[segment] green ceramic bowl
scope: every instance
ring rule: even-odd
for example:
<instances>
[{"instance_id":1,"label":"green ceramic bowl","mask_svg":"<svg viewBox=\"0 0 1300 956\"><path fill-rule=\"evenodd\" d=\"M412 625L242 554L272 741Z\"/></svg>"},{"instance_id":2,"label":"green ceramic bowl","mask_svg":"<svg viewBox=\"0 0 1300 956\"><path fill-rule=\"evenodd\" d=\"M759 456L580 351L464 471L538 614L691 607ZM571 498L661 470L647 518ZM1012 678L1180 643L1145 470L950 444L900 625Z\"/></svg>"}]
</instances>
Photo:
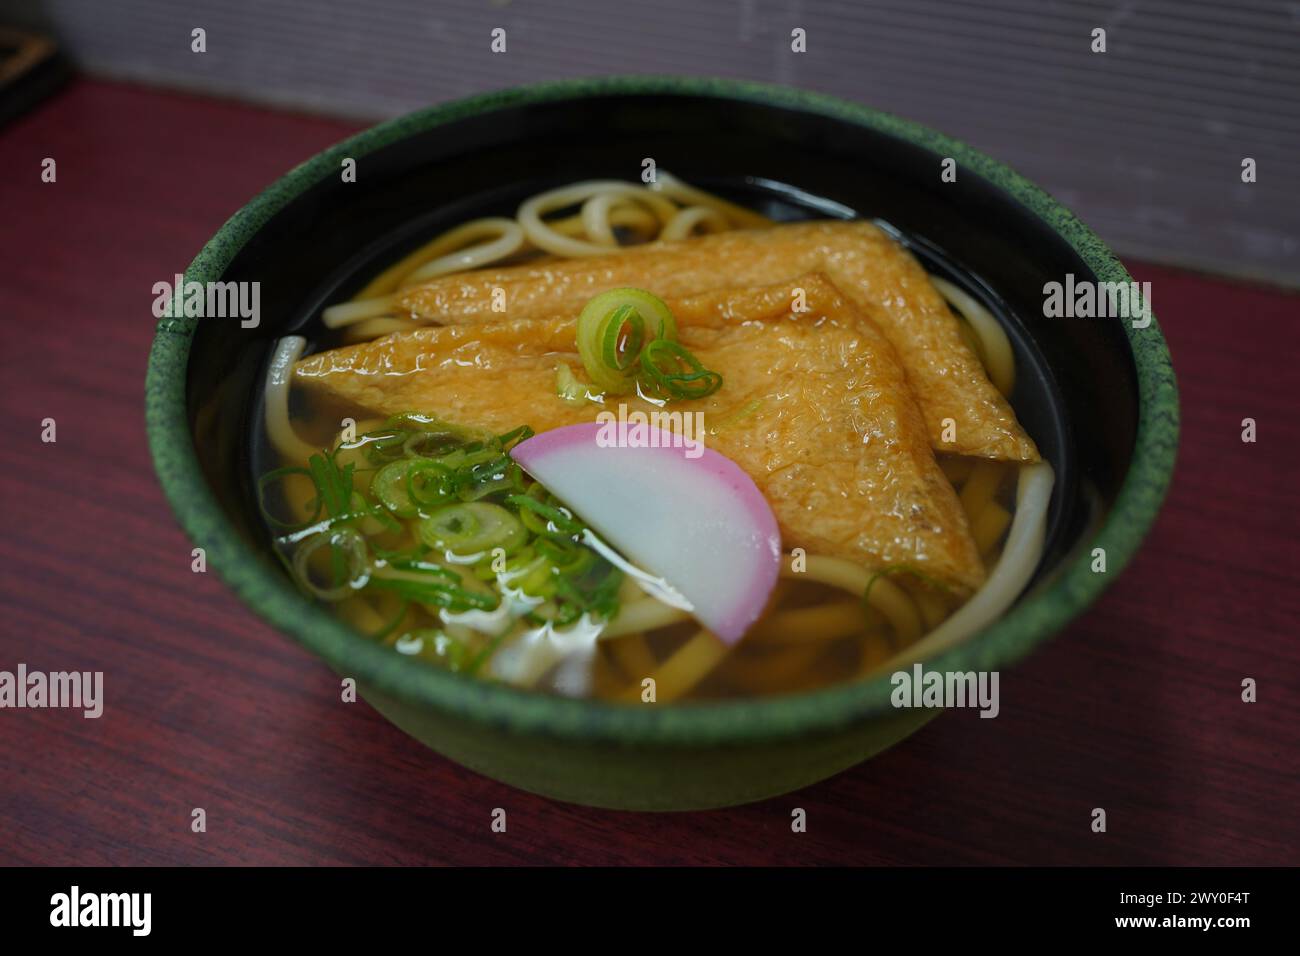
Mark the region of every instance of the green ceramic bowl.
<instances>
[{"instance_id":1,"label":"green ceramic bowl","mask_svg":"<svg viewBox=\"0 0 1300 956\"><path fill-rule=\"evenodd\" d=\"M235 319L165 318L159 324L146 379L150 446L161 483L184 528L244 602L344 675L355 678L365 699L401 728L460 764L527 790L585 804L642 809L679 809L732 805L795 790L853 765L908 736L937 712L892 708L887 678L804 694L734 702L621 706L548 697L471 680L413 663L361 637L298 594L271 556L252 493L254 427L270 344L289 330L314 337L320 305L354 291L374 267L458 220L485 214L510 214L521 198L555 184L590 177L638 178L643 159L781 218L858 215L887 221L933 269L961 282L993 308L1011 335L1022 374L1012 403L1058 473L1047 548L1034 588L1002 620L926 666L943 670L1004 670L1084 610L1132 557L1161 504L1174 462L1179 417L1174 376L1158 324L1139 329L1119 320L1043 318L1043 283L1065 279L1130 282L1123 267L1090 230L1042 191L994 160L936 132L855 104L789 89L703 79L618 78L550 84L491 94L422 111L363 132L291 170L229 220L190 264L186 280L261 282L261 325L244 330ZM1107 574L1092 573L1089 552L1106 549ZM356 182L344 183L339 170L347 157L357 161ZM957 182L941 181L942 159L956 160Z\"/></svg>"}]
</instances>

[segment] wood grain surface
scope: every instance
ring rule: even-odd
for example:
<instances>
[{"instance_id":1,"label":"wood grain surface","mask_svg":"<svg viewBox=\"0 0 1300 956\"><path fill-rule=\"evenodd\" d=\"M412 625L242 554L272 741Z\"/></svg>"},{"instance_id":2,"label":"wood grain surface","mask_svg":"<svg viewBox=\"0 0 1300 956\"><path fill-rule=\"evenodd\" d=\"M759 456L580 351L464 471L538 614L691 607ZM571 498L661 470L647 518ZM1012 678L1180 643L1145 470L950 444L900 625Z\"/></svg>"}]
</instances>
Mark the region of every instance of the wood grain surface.
<instances>
[{"instance_id":1,"label":"wood grain surface","mask_svg":"<svg viewBox=\"0 0 1300 956\"><path fill-rule=\"evenodd\" d=\"M181 270L221 222L277 175L353 130L339 123L102 82L83 81L0 132L0 404L6 439L0 446L0 669L104 670L106 710L98 721L67 710L0 710L0 864L534 864L543 863L1276 864L1300 862L1298 731L1300 678L1296 421L1300 296L1130 263L1138 280L1149 280L1183 390L1184 430L1177 476L1167 506L1141 554L1093 610L1024 664L1002 675L999 719L954 711L879 758L800 793L735 810L647 816L557 804L490 781L432 754L361 703L342 705L330 671L246 610L213 574L192 574L189 543L170 516L150 467L143 430L142 380L153 329L151 285ZM57 158L57 183L40 182L42 158ZM1258 420L1258 443L1241 442L1242 418ZM1240 701L1242 678L1258 681L1258 703ZM790 832L793 807L808 811L807 833ZM1090 831L1092 808L1107 809L1107 833ZM489 829L495 807L508 810L508 832ZM57 420L57 443L40 441L43 418ZM206 810L207 833L191 833L191 810Z\"/></svg>"}]
</instances>

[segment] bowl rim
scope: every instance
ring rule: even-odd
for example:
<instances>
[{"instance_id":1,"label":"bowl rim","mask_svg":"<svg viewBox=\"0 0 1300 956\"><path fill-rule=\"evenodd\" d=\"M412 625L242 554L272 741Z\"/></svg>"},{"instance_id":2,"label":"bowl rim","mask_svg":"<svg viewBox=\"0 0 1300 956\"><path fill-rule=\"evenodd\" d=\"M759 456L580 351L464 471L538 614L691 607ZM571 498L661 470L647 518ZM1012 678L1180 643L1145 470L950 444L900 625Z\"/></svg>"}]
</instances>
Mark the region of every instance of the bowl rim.
<instances>
[{"instance_id":1,"label":"bowl rim","mask_svg":"<svg viewBox=\"0 0 1300 956\"><path fill-rule=\"evenodd\" d=\"M196 318L164 317L158 323L146 375L146 422L150 451L163 491L184 530L227 584L262 618L322 657L341 675L354 677L360 689L510 731L589 741L681 746L751 743L843 728L866 718L893 713L888 675L797 694L741 700L646 706L561 698L470 679L431 667L418 667L361 635L301 595L239 536L223 513L199 467L187 418L185 384ZM427 108L371 127L328 148L283 175L233 215L204 246L183 274L186 281L216 281L247 240L280 210L308 188L337 173L343 157L357 158L418 133L465 118L515 107L600 97L652 95L698 97L764 104L820 115L862 126L956 160L966 176L974 172L1044 222L1071 247L1102 282L1134 281L1116 257L1086 225L1041 189L1005 165L959 141L911 121L839 98L789 87L738 80L635 75L555 81L487 93ZM1171 479L1177 446L1179 415L1176 382L1165 341L1155 317L1145 329L1124 323L1137 374L1139 412L1132 460L1113 507L1088 544L1106 549L1107 573L1092 573L1090 547L1067 558L1053 579L964 643L924 662L926 669L949 671L994 670L1017 661L1087 608L1130 561L1156 517Z\"/></svg>"}]
</instances>

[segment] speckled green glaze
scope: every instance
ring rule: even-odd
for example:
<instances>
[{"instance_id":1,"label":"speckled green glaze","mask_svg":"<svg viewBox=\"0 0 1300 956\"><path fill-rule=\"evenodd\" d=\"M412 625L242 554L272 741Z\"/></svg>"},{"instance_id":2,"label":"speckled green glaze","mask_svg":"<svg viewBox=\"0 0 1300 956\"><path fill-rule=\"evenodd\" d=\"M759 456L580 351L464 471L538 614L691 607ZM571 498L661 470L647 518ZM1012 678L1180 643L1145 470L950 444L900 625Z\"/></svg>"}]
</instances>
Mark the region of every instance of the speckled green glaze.
<instances>
[{"instance_id":1,"label":"speckled green glaze","mask_svg":"<svg viewBox=\"0 0 1300 956\"><path fill-rule=\"evenodd\" d=\"M166 318L159 324L148 367L145 404L151 451L163 488L186 532L207 551L207 561L262 617L323 657L339 673L355 677L372 703L407 731L468 766L527 789L590 804L659 809L728 805L784 792L836 773L901 739L933 715L892 709L887 678L777 699L702 704L623 706L555 698L462 678L411 663L360 636L297 593L282 576L270 573L227 523L198 467L185 411L185 375L196 319ZM293 169L232 217L198 255L186 272L186 280L216 281L243 244L275 213L314 183L336 175L342 156L358 157L438 125L509 107L608 94L704 95L765 103L834 117L918 144L987 179L1051 225L1103 282L1130 282L1129 274L1099 239L1070 212L1014 171L958 141L908 121L823 95L759 84L707 79L629 77L561 82L493 93L414 113L363 132ZM1163 336L1155 319L1145 330L1126 327L1137 371L1141 405L1131 466L1113 508L1090 545L1107 549L1108 574L1092 573L1087 552L1065 565L1052 582L979 635L927 664L939 670L1004 670L1090 605L1132 557L1159 510L1174 467L1179 415L1175 380Z\"/></svg>"}]
</instances>

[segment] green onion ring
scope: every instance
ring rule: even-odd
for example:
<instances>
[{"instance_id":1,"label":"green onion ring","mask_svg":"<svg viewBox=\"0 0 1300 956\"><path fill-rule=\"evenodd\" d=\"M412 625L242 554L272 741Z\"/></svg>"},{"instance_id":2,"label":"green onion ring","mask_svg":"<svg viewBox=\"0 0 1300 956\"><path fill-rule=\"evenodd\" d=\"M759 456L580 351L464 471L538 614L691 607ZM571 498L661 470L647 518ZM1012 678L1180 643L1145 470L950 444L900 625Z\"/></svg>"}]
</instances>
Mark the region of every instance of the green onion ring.
<instances>
[{"instance_id":1,"label":"green onion ring","mask_svg":"<svg viewBox=\"0 0 1300 956\"><path fill-rule=\"evenodd\" d=\"M328 601L338 601L353 594L370 581L371 571L365 540L358 532L348 528L335 528L318 534L302 543L295 552L293 558L293 568L301 584L318 598ZM321 547L327 545L332 549L332 560L337 561L341 558L350 566L345 568L349 573L346 581L329 588L320 587L311 578L307 564L313 554Z\"/></svg>"},{"instance_id":2,"label":"green onion ring","mask_svg":"<svg viewBox=\"0 0 1300 956\"><path fill-rule=\"evenodd\" d=\"M676 340L676 323L671 311L662 300L643 290L632 288L619 288L602 293L592 298L583 309L577 320L577 339L578 351L588 375L597 386L610 394L622 394L632 391L634 384L633 366L644 342L661 339ZM625 325L631 325L631 331L620 356L618 345Z\"/></svg>"},{"instance_id":3,"label":"green onion ring","mask_svg":"<svg viewBox=\"0 0 1300 956\"><path fill-rule=\"evenodd\" d=\"M405 471L405 490L410 500L418 506L432 506L441 504L449 500L452 495L449 485L453 474L451 470L435 459L414 459ZM417 483L417 478L424 478L424 484Z\"/></svg>"},{"instance_id":4,"label":"green onion ring","mask_svg":"<svg viewBox=\"0 0 1300 956\"><path fill-rule=\"evenodd\" d=\"M504 500L519 507L521 520L525 509L546 519L547 524L535 532L542 535L566 537L582 533L584 526L563 509L545 504L530 494L509 496Z\"/></svg>"},{"instance_id":5,"label":"green onion ring","mask_svg":"<svg viewBox=\"0 0 1300 956\"><path fill-rule=\"evenodd\" d=\"M419 523L417 531L420 540L432 548L461 556L466 556L501 547L507 555L523 546L527 541L528 534L520 519L500 505L479 501L449 505L439 509Z\"/></svg>"},{"instance_id":6,"label":"green onion ring","mask_svg":"<svg viewBox=\"0 0 1300 956\"><path fill-rule=\"evenodd\" d=\"M714 393L721 387L723 380L719 373L705 368L693 354L677 343L663 340L649 342L641 356L641 366L644 376L655 388L676 398L702 398Z\"/></svg>"},{"instance_id":7,"label":"green onion ring","mask_svg":"<svg viewBox=\"0 0 1300 956\"><path fill-rule=\"evenodd\" d=\"M635 363L645 343L646 321L633 306L623 305L611 313L601 323L600 334L601 358L605 365L619 372L624 372ZM628 330L624 339L624 327Z\"/></svg>"}]
</instances>

